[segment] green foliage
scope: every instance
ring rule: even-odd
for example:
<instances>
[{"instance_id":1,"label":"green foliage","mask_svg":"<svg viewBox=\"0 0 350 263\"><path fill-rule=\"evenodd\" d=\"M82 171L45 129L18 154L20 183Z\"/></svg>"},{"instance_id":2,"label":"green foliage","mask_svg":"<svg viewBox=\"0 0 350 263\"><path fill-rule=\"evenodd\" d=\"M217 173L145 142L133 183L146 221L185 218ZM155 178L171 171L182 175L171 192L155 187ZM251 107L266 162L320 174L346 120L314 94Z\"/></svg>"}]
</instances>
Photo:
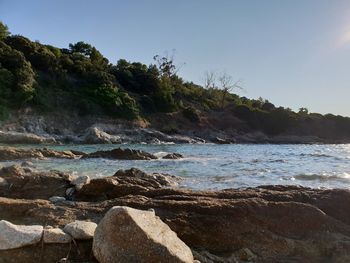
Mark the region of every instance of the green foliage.
<instances>
[{"instance_id":1,"label":"green foliage","mask_svg":"<svg viewBox=\"0 0 350 263\"><path fill-rule=\"evenodd\" d=\"M10 35L7 27L0 21L0 120L6 118L10 110L19 108L28 105L43 111L62 111L75 112L81 115L108 115L118 118L132 119L147 118L152 114L162 112L167 113L180 110L184 117L193 122L201 122L200 115L206 116L216 112L232 114L244 123L244 128L249 127L253 130L259 130L272 135L283 133L294 127L298 127L309 133L312 122L318 130L325 125L342 131L345 135L350 133L350 119L329 114L324 116L308 112L307 108L301 108L297 114L288 108L277 107L268 101L261 98L253 100L230 93L226 84L226 90L219 89L211 85L206 89L201 86L191 82L187 82L177 75L178 68L175 66L173 57L165 56L154 56L156 65L147 65L136 62L131 62L121 59L114 66L92 45L81 41L74 44L69 44L69 48L62 49L49 45L44 45L19 35ZM179 129L169 124L168 132L175 132ZM309 125L306 129L305 122Z\"/></svg>"},{"instance_id":2,"label":"green foliage","mask_svg":"<svg viewBox=\"0 0 350 263\"><path fill-rule=\"evenodd\" d=\"M7 25L3 24L0 20L0 41L4 39L10 35L10 33L8 29Z\"/></svg>"},{"instance_id":3,"label":"green foliage","mask_svg":"<svg viewBox=\"0 0 350 263\"><path fill-rule=\"evenodd\" d=\"M183 109L182 113L184 117L193 122L199 122L200 120L200 114L198 110L197 110L193 107L185 107L187 108Z\"/></svg>"}]
</instances>

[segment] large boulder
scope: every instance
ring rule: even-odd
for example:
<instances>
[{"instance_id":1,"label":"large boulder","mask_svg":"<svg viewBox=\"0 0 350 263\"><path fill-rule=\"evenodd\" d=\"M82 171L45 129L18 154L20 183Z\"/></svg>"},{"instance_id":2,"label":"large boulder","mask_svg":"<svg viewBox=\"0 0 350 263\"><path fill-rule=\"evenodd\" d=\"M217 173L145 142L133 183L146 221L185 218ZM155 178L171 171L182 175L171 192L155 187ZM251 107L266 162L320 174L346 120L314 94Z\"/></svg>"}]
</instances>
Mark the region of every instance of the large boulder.
<instances>
[{"instance_id":1,"label":"large boulder","mask_svg":"<svg viewBox=\"0 0 350 263\"><path fill-rule=\"evenodd\" d=\"M0 220L0 250L5 250L17 248L26 246L37 243L41 240L43 232L43 227L38 225L27 226L21 225L16 225L4 220Z\"/></svg>"},{"instance_id":2,"label":"large boulder","mask_svg":"<svg viewBox=\"0 0 350 263\"><path fill-rule=\"evenodd\" d=\"M153 211L144 211L126 207L117 206L110 209L105 216L100 222L96 230L93 242L93 254L100 263L123 262L150 262L193 263L193 256L189 247L177 237L176 233L171 230L163 221L157 217Z\"/></svg>"},{"instance_id":3,"label":"large boulder","mask_svg":"<svg viewBox=\"0 0 350 263\"><path fill-rule=\"evenodd\" d=\"M109 159L128 160L147 160L156 159L158 158L154 155L150 153L141 150L127 149L118 148L108 151L99 151L84 155L83 158L105 158Z\"/></svg>"}]
</instances>

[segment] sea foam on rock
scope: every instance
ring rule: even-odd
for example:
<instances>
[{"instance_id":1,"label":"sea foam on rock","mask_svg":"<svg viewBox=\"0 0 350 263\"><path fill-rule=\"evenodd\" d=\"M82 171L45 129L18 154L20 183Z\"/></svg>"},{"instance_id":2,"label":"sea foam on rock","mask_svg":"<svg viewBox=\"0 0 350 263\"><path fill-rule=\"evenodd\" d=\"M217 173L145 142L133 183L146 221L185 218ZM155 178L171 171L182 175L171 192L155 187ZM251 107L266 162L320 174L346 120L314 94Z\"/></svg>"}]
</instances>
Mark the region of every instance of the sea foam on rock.
<instances>
[{"instance_id":1,"label":"sea foam on rock","mask_svg":"<svg viewBox=\"0 0 350 263\"><path fill-rule=\"evenodd\" d=\"M122 206L116 206L111 208L100 222L96 229L93 241L93 254L100 263L123 262L150 262L193 263L193 256L189 247L181 240L177 236L161 219L157 217L153 211L144 211Z\"/></svg>"}]
</instances>

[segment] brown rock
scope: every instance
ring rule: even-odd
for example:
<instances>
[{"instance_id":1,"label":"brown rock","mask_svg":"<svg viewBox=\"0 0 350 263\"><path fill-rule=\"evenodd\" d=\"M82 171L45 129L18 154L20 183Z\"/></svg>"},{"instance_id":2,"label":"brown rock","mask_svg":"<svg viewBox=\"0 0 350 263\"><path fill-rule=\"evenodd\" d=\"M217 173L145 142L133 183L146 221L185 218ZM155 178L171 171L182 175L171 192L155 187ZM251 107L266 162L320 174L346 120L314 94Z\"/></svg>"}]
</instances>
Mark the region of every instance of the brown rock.
<instances>
[{"instance_id":1,"label":"brown rock","mask_svg":"<svg viewBox=\"0 0 350 263\"><path fill-rule=\"evenodd\" d=\"M191 251L184 242L180 240L174 232L151 211L144 211L122 206L117 206L110 209L106 214L97 227L93 241L93 252L95 256L100 263L120 262L154 262L193 263L193 256Z\"/></svg>"},{"instance_id":2,"label":"brown rock","mask_svg":"<svg viewBox=\"0 0 350 263\"><path fill-rule=\"evenodd\" d=\"M125 149L117 148L116 149L108 151L99 151L84 155L83 158L106 158L110 159L127 160L147 160L156 159L158 158L154 155L140 150L129 149Z\"/></svg>"},{"instance_id":3,"label":"brown rock","mask_svg":"<svg viewBox=\"0 0 350 263\"><path fill-rule=\"evenodd\" d=\"M0 161L17 160L21 159L36 158L41 159L50 157L59 158L63 158L72 159L78 157L70 151L60 151L50 150L45 148L41 149L22 149L10 147L0 147Z\"/></svg>"},{"instance_id":4,"label":"brown rock","mask_svg":"<svg viewBox=\"0 0 350 263\"><path fill-rule=\"evenodd\" d=\"M65 196L65 191L70 185L70 175L56 171L46 172L41 172L26 170L28 169L15 165L7 167L0 169L0 177L4 182L0 184L0 196L6 197L17 198L35 199L37 198L48 199L53 196Z\"/></svg>"}]
</instances>

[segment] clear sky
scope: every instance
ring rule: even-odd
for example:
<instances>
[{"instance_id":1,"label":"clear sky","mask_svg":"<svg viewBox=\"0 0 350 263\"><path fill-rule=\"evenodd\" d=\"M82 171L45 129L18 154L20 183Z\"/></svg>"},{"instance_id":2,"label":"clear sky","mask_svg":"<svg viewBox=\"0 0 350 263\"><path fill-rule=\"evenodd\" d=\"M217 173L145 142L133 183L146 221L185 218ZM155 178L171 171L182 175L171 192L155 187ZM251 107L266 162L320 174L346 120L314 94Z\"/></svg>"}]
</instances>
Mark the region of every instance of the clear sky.
<instances>
[{"instance_id":1,"label":"clear sky","mask_svg":"<svg viewBox=\"0 0 350 263\"><path fill-rule=\"evenodd\" d=\"M0 0L0 20L7 24L13 34L21 34L39 42L66 48L70 43L82 40L93 45L114 64L119 58L151 64L154 54L162 54L166 51L176 50L176 60L178 64L187 63L181 69L179 73L183 78L201 84L205 70L230 73L235 79L242 79L245 91L237 91L239 95L254 98L261 96L277 105L281 105L296 110L301 107L306 107L313 112L340 114L350 116L350 1L346 0L178 0L137 0L112 1L96 0L29 0Z\"/></svg>"}]
</instances>

